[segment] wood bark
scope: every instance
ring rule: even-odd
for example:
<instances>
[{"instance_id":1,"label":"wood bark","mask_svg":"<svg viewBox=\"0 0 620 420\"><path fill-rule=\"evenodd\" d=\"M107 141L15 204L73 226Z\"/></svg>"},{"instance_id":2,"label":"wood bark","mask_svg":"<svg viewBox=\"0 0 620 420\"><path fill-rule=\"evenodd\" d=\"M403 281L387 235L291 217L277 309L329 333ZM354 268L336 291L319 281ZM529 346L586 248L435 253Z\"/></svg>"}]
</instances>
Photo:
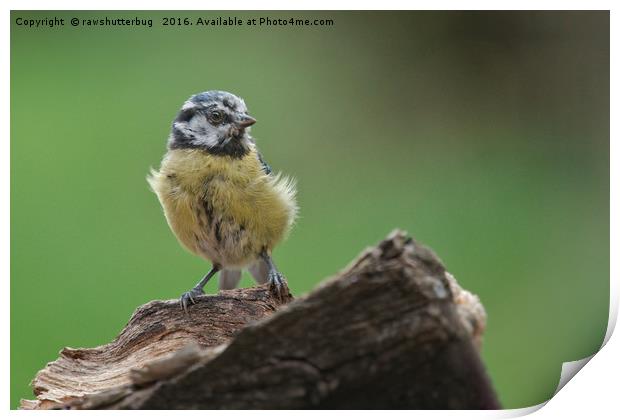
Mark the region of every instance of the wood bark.
<instances>
[{"instance_id":1,"label":"wood bark","mask_svg":"<svg viewBox=\"0 0 620 420\"><path fill-rule=\"evenodd\" d=\"M395 231L377 246L367 249L341 273L325 281L309 294L293 300L280 301L265 287L221 291L218 295L201 297L186 315L179 307L178 300L154 301L139 307L116 339L111 343L92 349L63 348L59 358L42 369L32 381L36 400L22 400L22 408L125 409L497 409L499 404L478 353L487 316L476 296L460 288L433 252L399 231Z\"/></svg>"}]
</instances>

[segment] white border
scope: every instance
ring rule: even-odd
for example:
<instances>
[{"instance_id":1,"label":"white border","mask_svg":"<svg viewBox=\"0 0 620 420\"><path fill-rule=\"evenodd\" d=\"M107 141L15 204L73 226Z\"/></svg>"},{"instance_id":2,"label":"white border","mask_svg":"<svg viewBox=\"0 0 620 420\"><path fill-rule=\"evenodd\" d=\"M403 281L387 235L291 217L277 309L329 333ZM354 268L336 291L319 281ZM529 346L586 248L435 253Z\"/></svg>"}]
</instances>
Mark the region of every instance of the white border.
<instances>
[{"instance_id":1,"label":"white border","mask_svg":"<svg viewBox=\"0 0 620 420\"><path fill-rule=\"evenodd\" d=\"M610 147L611 185L611 255L618 255L618 227L613 215L619 214L617 183L620 163L618 159L617 134L617 109L615 100L618 96L618 88L612 76L618 73L617 54L618 31L615 27L619 20L614 15L618 9L612 1L516 1L498 3L490 1L452 1L412 2L385 0L380 3L369 1L300 0L291 5L283 1L233 0L222 2L191 0L178 0L173 2L149 1L146 5L139 1L125 0L92 1L88 3L67 0L57 1L52 5L46 1L18 1L10 0L3 2L1 42L4 59L1 69L2 85L0 125L4 132L1 158L3 162L1 187L5 200L2 207L2 253L4 286L2 314L5 337L9 338L10 316L10 237L9 198L10 130L9 126L10 84L9 72L10 48L10 10L143 10L147 5L149 10L370 10L385 9L450 10L611 10L611 143ZM388 415L407 419L413 415L425 418L500 418L515 417L535 412L536 418L580 418L586 415L602 416L617 411L617 381L619 370L620 341L612 335L618 315L618 260L611 259L610 316L604 347L583 369L576 378L571 381L547 404L515 410L490 411L418 411L414 412L390 411ZM248 415L254 418L288 418L292 416L304 418L316 417L316 412L283 411L273 412L229 412L207 413L199 412L181 412L177 414L201 419L206 415L227 419ZM6 410L9 406L9 388L10 350L8 343L0 346L3 360L1 392ZM92 418L101 418L112 413L96 412L80 413L47 412L35 414L41 416L77 415ZM142 412L137 413L121 412L113 413L120 417L139 416L161 418L170 414L163 412ZM375 411L361 411L348 414L361 418L373 418L380 414ZM36 413L11 410L10 416L30 416ZM340 416L342 412L321 413L321 416ZM576 369L578 362L564 368Z\"/></svg>"}]
</instances>

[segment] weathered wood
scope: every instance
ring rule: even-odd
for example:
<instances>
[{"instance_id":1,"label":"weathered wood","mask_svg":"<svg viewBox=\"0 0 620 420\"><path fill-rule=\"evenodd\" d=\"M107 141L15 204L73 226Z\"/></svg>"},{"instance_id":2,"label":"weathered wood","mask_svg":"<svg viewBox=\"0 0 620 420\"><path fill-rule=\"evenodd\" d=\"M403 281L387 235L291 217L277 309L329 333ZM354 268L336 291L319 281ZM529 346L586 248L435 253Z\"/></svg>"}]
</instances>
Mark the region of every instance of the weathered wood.
<instances>
[{"instance_id":1,"label":"weathered wood","mask_svg":"<svg viewBox=\"0 0 620 420\"><path fill-rule=\"evenodd\" d=\"M397 230L376 247L367 250L339 275L322 283L311 293L282 306L265 287L226 291L214 296L203 296L186 316L175 301L153 301L137 309L125 328L112 343L92 349L63 349L60 358L39 372L33 382L37 401L23 401L22 408L120 408L143 409L235 408L240 409L293 408L454 408L487 409L500 407L477 352L487 317L477 297L461 289L434 254Z\"/></svg>"}]
</instances>

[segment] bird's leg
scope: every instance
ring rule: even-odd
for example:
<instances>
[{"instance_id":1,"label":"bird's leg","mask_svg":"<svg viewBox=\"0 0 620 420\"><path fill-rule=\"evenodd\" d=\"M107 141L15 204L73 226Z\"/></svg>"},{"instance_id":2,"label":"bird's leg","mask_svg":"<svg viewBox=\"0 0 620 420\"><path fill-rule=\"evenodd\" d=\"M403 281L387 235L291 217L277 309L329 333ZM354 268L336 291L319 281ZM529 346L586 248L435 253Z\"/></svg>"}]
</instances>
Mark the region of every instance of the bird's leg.
<instances>
[{"instance_id":1,"label":"bird's leg","mask_svg":"<svg viewBox=\"0 0 620 420\"><path fill-rule=\"evenodd\" d=\"M206 284L221 268L218 264L214 264L211 270L204 276L202 280L195 285L192 289L187 292L183 293L180 299L180 304L184 311L187 312L187 308L192 304L195 304L195 298L199 296L204 294L204 287Z\"/></svg>"},{"instance_id":2,"label":"bird's leg","mask_svg":"<svg viewBox=\"0 0 620 420\"><path fill-rule=\"evenodd\" d=\"M267 265L269 270L268 273L268 282L270 286L271 291L278 299L283 300L288 293L288 288L287 283L285 278L277 269L271 257L267 251L263 250L260 255L261 259L263 259Z\"/></svg>"}]
</instances>

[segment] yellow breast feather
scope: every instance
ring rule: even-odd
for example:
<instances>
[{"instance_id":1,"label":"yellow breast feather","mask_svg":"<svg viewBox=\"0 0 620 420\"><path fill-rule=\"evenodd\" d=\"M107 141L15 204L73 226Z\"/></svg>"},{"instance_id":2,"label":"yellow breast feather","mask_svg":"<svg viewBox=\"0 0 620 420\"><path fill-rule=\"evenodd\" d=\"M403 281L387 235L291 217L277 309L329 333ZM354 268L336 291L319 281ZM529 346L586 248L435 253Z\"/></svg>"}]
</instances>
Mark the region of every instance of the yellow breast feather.
<instances>
[{"instance_id":1,"label":"yellow breast feather","mask_svg":"<svg viewBox=\"0 0 620 420\"><path fill-rule=\"evenodd\" d=\"M169 225L182 245L194 253L226 267L245 267L253 262L262 250L269 251L286 236L296 217L295 186L291 179L279 175L265 174L254 147L242 158L213 155L198 149L173 149L166 154L159 171L152 171L148 179L149 184L160 200Z\"/></svg>"}]
</instances>

